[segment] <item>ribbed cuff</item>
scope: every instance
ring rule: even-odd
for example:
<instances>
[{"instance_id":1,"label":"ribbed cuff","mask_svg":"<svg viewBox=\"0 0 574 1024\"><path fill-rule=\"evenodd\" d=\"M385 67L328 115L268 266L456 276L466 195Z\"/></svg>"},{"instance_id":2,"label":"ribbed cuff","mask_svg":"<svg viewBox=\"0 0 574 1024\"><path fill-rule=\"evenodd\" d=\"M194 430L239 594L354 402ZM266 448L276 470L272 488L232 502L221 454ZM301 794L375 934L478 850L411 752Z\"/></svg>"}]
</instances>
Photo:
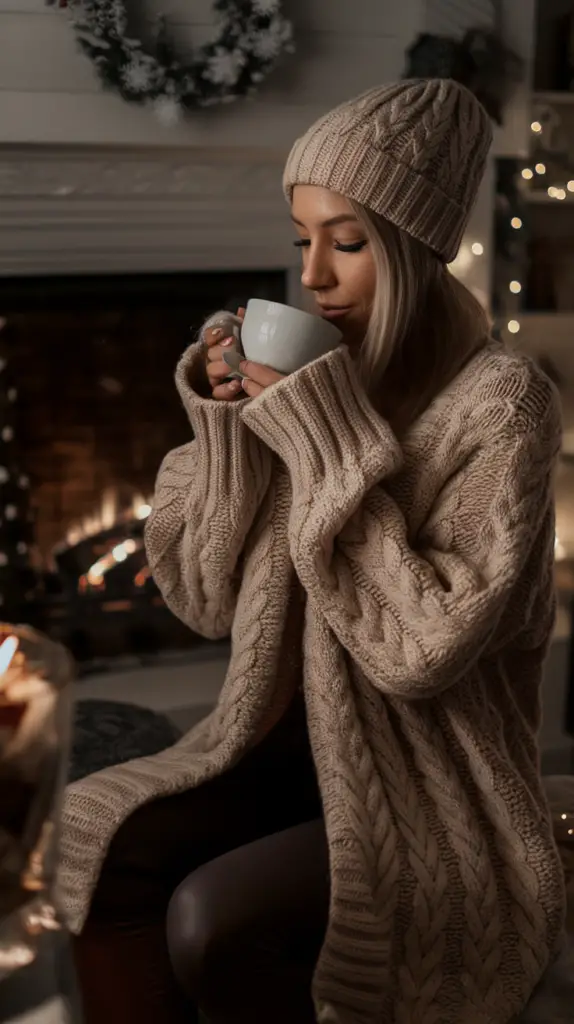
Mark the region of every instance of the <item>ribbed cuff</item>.
<instances>
[{"instance_id":1,"label":"ribbed cuff","mask_svg":"<svg viewBox=\"0 0 574 1024\"><path fill-rule=\"evenodd\" d=\"M350 471L359 472L363 485L368 487L396 471L402 463L402 450L390 426L373 408L363 388L347 349L342 346L265 390L260 396L243 406L240 413L244 423L284 460L299 484L319 483L327 477Z\"/></svg>"},{"instance_id":2,"label":"ribbed cuff","mask_svg":"<svg viewBox=\"0 0 574 1024\"><path fill-rule=\"evenodd\" d=\"M211 396L205 365L205 351L201 343L195 343L186 350L178 364L175 376L176 385L196 438L200 444L205 441L221 445L224 437L231 446L236 436L239 441L246 429L241 419L240 410L248 403L249 399L230 401L216 401Z\"/></svg>"}]
</instances>

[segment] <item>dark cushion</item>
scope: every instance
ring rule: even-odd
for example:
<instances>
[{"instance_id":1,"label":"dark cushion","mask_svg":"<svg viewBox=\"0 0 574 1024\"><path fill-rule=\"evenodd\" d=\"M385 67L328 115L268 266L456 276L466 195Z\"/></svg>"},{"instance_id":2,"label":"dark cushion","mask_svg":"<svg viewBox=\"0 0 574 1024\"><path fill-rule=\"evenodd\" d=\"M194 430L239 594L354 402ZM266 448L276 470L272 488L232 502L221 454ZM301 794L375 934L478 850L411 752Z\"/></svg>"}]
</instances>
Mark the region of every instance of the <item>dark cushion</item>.
<instances>
[{"instance_id":1,"label":"dark cushion","mask_svg":"<svg viewBox=\"0 0 574 1024\"><path fill-rule=\"evenodd\" d=\"M106 700L90 699L76 702L74 713L74 725L68 781L72 782L108 767L141 757L154 755L174 744L181 736L180 731L166 716L136 705Z\"/></svg>"}]
</instances>

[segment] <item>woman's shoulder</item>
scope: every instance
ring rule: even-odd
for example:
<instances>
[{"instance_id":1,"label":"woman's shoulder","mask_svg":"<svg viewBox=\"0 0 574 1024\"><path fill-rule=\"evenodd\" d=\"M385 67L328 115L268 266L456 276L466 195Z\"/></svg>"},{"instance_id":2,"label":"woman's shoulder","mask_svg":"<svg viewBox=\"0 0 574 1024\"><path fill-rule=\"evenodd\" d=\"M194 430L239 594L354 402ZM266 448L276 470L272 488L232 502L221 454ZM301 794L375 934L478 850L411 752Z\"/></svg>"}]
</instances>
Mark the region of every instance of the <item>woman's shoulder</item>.
<instances>
[{"instance_id":1,"label":"woman's shoulder","mask_svg":"<svg viewBox=\"0 0 574 1024\"><path fill-rule=\"evenodd\" d=\"M461 414L467 417L469 424L481 427L486 434L498 435L509 429L514 433L546 432L550 435L561 435L562 424L560 396L555 385L534 360L525 354L508 348L502 343L491 339L470 361L453 384L453 388Z\"/></svg>"}]
</instances>

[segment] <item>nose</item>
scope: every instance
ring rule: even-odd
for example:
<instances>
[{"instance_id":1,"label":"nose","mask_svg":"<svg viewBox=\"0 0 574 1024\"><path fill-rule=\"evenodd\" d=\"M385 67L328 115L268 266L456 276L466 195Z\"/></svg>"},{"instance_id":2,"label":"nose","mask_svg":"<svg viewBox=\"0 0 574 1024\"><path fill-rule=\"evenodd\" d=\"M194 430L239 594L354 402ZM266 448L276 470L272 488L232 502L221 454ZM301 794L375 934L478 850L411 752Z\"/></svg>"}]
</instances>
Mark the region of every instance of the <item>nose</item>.
<instances>
[{"instance_id":1,"label":"nose","mask_svg":"<svg viewBox=\"0 0 574 1024\"><path fill-rule=\"evenodd\" d=\"M328 288L332 288L335 282L335 275L327 255L322 247L311 245L308 249L304 251L304 264L301 277L302 285L307 289L313 291L322 291Z\"/></svg>"}]
</instances>

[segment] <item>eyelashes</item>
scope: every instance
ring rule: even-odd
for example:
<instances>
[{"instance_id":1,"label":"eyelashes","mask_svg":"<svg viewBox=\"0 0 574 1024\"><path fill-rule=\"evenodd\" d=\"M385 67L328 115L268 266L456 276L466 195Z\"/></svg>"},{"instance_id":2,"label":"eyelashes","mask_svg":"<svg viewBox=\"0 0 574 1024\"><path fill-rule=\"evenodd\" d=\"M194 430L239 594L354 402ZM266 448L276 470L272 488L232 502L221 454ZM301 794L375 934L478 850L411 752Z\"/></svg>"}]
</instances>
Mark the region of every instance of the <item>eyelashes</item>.
<instances>
[{"instance_id":1,"label":"eyelashes","mask_svg":"<svg viewBox=\"0 0 574 1024\"><path fill-rule=\"evenodd\" d=\"M348 253L357 253L364 249L368 243L367 243L366 239L358 242L349 244L335 243L334 248L338 251ZM298 239L293 242L293 245L297 248L308 248L310 245L310 240L306 239Z\"/></svg>"}]
</instances>

